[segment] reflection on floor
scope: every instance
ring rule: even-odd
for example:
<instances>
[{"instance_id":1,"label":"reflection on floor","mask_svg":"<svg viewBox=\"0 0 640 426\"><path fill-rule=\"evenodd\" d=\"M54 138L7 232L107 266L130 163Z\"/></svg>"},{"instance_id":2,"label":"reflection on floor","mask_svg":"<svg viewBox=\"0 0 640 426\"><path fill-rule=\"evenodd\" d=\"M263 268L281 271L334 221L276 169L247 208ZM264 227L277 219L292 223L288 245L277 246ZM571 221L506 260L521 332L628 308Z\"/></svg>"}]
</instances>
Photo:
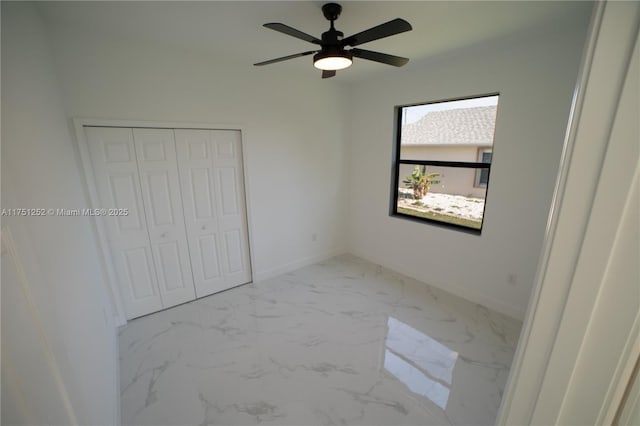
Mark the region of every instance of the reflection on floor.
<instances>
[{"instance_id":1,"label":"reflection on floor","mask_svg":"<svg viewBox=\"0 0 640 426\"><path fill-rule=\"evenodd\" d=\"M427 398L444 410L446 409L452 382L452 374L458 357L458 353L439 343L425 334L392 317L389 317L385 351L384 368L404 384L413 392Z\"/></svg>"},{"instance_id":2,"label":"reflection on floor","mask_svg":"<svg viewBox=\"0 0 640 426\"><path fill-rule=\"evenodd\" d=\"M517 321L352 256L344 255L255 285L251 284L132 321L120 331L121 395L122 423L142 425L270 424L309 425L353 424L366 425L494 424L521 326Z\"/></svg>"}]
</instances>

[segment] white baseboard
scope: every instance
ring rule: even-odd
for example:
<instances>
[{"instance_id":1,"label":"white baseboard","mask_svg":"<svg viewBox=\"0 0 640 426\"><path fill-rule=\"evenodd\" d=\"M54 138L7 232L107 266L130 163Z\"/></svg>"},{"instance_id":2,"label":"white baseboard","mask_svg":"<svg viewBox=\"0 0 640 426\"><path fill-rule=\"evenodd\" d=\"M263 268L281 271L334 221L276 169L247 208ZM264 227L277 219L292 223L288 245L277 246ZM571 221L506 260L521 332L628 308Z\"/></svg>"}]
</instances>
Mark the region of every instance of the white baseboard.
<instances>
[{"instance_id":1,"label":"white baseboard","mask_svg":"<svg viewBox=\"0 0 640 426\"><path fill-rule=\"evenodd\" d=\"M449 284L445 287L429 283L425 283L431 286L465 299L473 303L479 304L486 307L520 321L524 321L526 307L516 307L476 291L453 284ZM379 259L356 250L349 250L350 253L365 260L375 263L388 269L419 281L424 282L424 278L416 276L408 272L411 268L385 260Z\"/></svg>"},{"instance_id":2,"label":"white baseboard","mask_svg":"<svg viewBox=\"0 0 640 426\"><path fill-rule=\"evenodd\" d=\"M410 277L419 281L424 282L424 278L413 275L407 272L411 269L403 265L393 263L386 260L378 259L356 250L350 250L336 249L320 255L299 259L277 267L255 272L253 279L255 283L262 281L317 263L342 254L349 253L368 261L375 263L393 271ZM518 320L523 321L525 315L526 307L516 307L491 297L486 296L486 294L453 284L449 284L446 286L439 286L432 283L427 284L439 289L463 298L473 303L476 303Z\"/></svg>"},{"instance_id":3,"label":"white baseboard","mask_svg":"<svg viewBox=\"0 0 640 426\"><path fill-rule=\"evenodd\" d=\"M253 276L253 281L258 282L266 280L301 268L307 266L314 264L345 253L347 252L342 249L335 249L319 255L299 259L277 267L261 271L256 271Z\"/></svg>"}]
</instances>

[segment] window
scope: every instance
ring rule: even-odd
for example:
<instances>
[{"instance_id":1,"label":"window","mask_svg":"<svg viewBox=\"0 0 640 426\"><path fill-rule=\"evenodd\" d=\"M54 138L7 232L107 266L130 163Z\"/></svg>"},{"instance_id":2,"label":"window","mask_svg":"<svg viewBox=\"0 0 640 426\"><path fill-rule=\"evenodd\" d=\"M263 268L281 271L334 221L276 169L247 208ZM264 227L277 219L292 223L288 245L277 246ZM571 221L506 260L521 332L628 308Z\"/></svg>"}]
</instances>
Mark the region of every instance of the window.
<instances>
[{"instance_id":1,"label":"window","mask_svg":"<svg viewBox=\"0 0 640 426\"><path fill-rule=\"evenodd\" d=\"M493 94L477 97L441 101L396 107L397 132L394 156L394 173L392 180L391 215L404 218L463 229L479 234L482 228L491 168L496 118L499 95Z\"/></svg>"},{"instance_id":2,"label":"window","mask_svg":"<svg viewBox=\"0 0 640 426\"><path fill-rule=\"evenodd\" d=\"M488 183L488 169L478 169L476 172L476 179L475 186L478 187L486 188ZM478 162L483 163L491 163L492 153L491 149L479 149Z\"/></svg>"}]
</instances>

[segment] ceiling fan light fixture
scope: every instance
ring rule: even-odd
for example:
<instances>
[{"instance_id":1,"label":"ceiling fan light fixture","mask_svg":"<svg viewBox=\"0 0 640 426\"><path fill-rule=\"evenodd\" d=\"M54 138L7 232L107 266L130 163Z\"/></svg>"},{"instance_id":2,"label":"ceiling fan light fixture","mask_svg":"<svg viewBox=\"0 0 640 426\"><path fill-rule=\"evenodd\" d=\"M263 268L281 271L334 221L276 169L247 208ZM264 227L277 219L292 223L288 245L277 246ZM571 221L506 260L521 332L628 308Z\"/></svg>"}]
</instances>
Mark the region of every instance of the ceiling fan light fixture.
<instances>
[{"instance_id":1,"label":"ceiling fan light fixture","mask_svg":"<svg viewBox=\"0 0 640 426\"><path fill-rule=\"evenodd\" d=\"M264 23L264 27L313 44L321 48L256 63L253 66L262 66L300 57L314 54L313 59L314 68L322 70L322 79L336 76L336 71L350 67L354 57L398 67L405 65L410 59L383 53L356 48L356 46L412 30L411 25L403 19L397 18L345 38L343 33L335 28L334 23L341 14L342 8L338 3L327 3L322 6L322 11L325 18L330 21L330 29L322 33L321 38L315 37L287 25L276 22Z\"/></svg>"},{"instance_id":2,"label":"ceiling fan light fixture","mask_svg":"<svg viewBox=\"0 0 640 426\"><path fill-rule=\"evenodd\" d=\"M344 69L352 65L352 60L351 55L345 54L327 54L319 53L314 56L314 67L321 70L330 71L334 71Z\"/></svg>"}]
</instances>

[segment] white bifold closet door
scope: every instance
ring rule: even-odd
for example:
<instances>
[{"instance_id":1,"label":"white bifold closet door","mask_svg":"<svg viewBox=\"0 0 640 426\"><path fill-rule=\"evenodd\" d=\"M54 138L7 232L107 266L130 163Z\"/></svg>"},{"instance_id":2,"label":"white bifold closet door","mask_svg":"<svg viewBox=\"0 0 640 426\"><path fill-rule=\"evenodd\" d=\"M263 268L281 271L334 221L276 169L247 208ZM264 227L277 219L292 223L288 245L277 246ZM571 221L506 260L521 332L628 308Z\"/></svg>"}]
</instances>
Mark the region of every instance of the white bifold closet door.
<instances>
[{"instance_id":1,"label":"white bifold closet door","mask_svg":"<svg viewBox=\"0 0 640 426\"><path fill-rule=\"evenodd\" d=\"M146 221L132 129L120 128L103 128L87 127L86 131L97 191L100 199L100 204L95 208L109 208L128 209L128 215L104 217L107 227L107 231L112 258L120 286L120 291L127 316L131 318L162 309L163 305L160 295Z\"/></svg>"},{"instance_id":2,"label":"white bifold closet door","mask_svg":"<svg viewBox=\"0 0 640 426\"><path fill-rule=\"evenodd\" d=\"M240 132L235 130L196 130L176 129L175 134L182 189L186 227L191 256L196 294L200 297L233 287L248 282L251 278L247 232Z\"/></svg>"},{"instance_id":3,"label":"white bifold closet door","mask_svg":"<svg viewBox=\"0 0 640 426\"><path fill-rule=\"evenodd\" d=\"M148 230L155 265L156 275L164 308L195 299L194 286L186 237L176 157L176 148L172 129L133 129L133 132Z\"/></svg>"},{"instance_id":4,"label":"white bifold closet door","mask_svg":"<svg viewBox=\"0 0 640 426\"><path fill-rule=\"evenodd\" d=\"M243 176L240 131L154 129L106 127L85 127L99 205L94 207L128 209L129 215L105 216L109 245L127 317L133 318L251 281Z\"/></svg>"}]
</instances>

